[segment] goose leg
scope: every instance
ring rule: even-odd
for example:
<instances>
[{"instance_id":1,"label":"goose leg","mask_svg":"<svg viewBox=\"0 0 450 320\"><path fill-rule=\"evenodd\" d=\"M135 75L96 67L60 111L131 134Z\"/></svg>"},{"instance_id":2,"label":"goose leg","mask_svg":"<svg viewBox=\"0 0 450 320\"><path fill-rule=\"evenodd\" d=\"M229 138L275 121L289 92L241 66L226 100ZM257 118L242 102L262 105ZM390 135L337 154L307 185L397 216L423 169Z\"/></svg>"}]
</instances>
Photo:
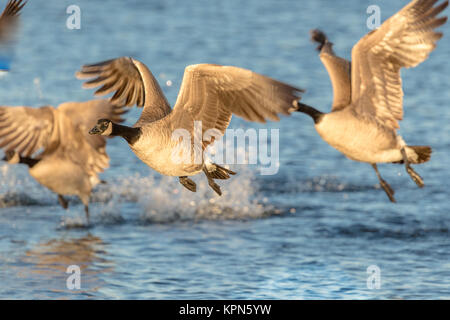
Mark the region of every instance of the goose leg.
<instances>
[{"instance_id":1,"label":"goose leg","mask_svg":"<svg viewBox=\"0 0 450 320\"><path fill-rule=\"evenodd\" d=\"M219 185L215 183L213 179L208 177L207 176L209 186L220 196L222 195L221 189Z\"/></svg>"},{"instance_id":2,"label":"goose leg","mask_svg":"<svg viewBox=\"0 0 450 320\"><path fill-rule=\"evenodd\" d=\"M67 210L68 208L68 202L62 195L58 195L58 200L60 204L63 208Z\"/></svg>"},{"instance_id":3,"label":"goose leg","mask_svg":"<svg viewBox=\"0 0 450 320\"><path fill-rule=\"evenodd\" d=\"M186 176L182 176L180 177L179 178L179 182L186 188L192 192L196 192L196 183L192 180Z\"/></svg>"},{"instance_id":4,"label":"goose leg","mask_svg":"<svg viewBox=\"0 0 450 320\"><path fill-rule=\"evenodd\" d=\"M418 187L422 188L424 187L424 183L423 180L418 173L414 171L409 162L407 156L405 148L403 147L401 150L402 155L405 166L407 172Z\"/></svg>"},{"instance_id":5,"label":"goose leg","mask_svg":"<svg viewBox=\"0 0 450 320\"><path fill-rule=\"evenodd\" d=\"M381 186L385 192L388 197L390 201L395 203L396 201L394 197L395 192L387 182L383 179L382 178L379 172L376 164L375 163L371 165L374 169L376 173L379 180Z\"/></svg>"},{"instance_id":6,"label":"goose leg","mask_svg":"<svg viewBox=\"0 0 450 320\"><path fill-rule=\"evenodd\" d=\"M204 167L203 170L207 178L209 186L220 196L222 195L221 189L219 185L215 183L213 178L211 176L206 167Z\"/></svg>"},{"instance_id":7,"label":"goose leg","mask_svg":"<svg viewBox=\"0 0 450 320\"><path fill-rule=\"evenodd\" d=\"M204 168L208 171L208 176L212 178L213 179L219 179L223 180L231 178L230 177L230 175L236 175L236 172L233 171L214 163L210 164L205 164Z\"/></svg>"},{"instance_id":8,"label":"goose leg","mask_svg":"<svg viewBox=\"0 0 450 320\"><path fill-rule=\"evenodd\" d=\"M89 209L88 205L85 205L84 207L85 211L87 224L89 225L90 218Z\"/></svg>"}]
</instances>

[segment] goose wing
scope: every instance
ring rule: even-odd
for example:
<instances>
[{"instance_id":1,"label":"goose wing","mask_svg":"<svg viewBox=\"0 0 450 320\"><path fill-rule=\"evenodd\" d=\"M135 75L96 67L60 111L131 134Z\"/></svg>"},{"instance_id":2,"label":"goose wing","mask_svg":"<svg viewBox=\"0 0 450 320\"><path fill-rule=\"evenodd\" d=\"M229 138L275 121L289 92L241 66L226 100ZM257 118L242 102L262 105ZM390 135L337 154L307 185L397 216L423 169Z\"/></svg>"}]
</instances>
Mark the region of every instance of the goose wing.
<instances>
[{"instance_id":1,"label":"goose wing","mask_svg":"<svg viewBox=\"0 0 450 320\"><path fill-rule=\"evenodd\" d=\"M88 140L85 133L67 116L65 112L61 112L61 110L57 110L58 115L57 119L60 132L61 132L58 147L55 152L59 158L69 160L83 168L84 171L90 176L97 177L97 174L109 167L109 158L106 152L106 145L105 141L94 141L97 145L93 145L91 140Z\"/></svg>"},{"instance_id":2,"label":"goose wing","mask_svg":"<svg viewBox=\"0 0 450 320\"><path fill-rule=\"evenodd\" d=\"M329 75L333 89L333 98L332 111L336 111L342 109L351 103L351 65L349 61L340 57L336 56L332 48L333 43L329 42L325 34L321 31L316 29L311 31L311 39L320 44L317 49L320 51L319 56Z\"/></svg>"},{"instance_id":3,"label":"goose wing","mask_svg":"<svg viewBox=\"0 0 450 320\"><path fill-rule=\"evenodd\" d=\"M105 144L94 146L91 141L87 139L86 134L80 130L80 126L73 122L71 118L69 117L70 113L66 114L66 107L53 109L54 121L50 141L38 157L52 156L64 161L69 161L79 166L90 176L95 176L109 166L109 158L106 153Z\"/></svg>"},{"instance_id":4,"label":"goose wing","mask_svg":"<svg viewBox=\"0 0 450 320\"><path fill-rule=\"evenodd\" d=\"M112 103L120 105L144 107L141 117L142 120L149 121L154 121L161 118L170 113L171 109L158 83L150 71L144 64L137 60L127 57L122 57L90 65L84 65L79 72L76 73L76 77L80 79L87 79L94 78L82 84L84 88L91 88L100 87L95 93L96 96L100 96L115 92L111 99Z\"/></svg>"},{"instance_id":5,"label":"goose wing","mask_svg":"<svg viewBox=\"0 0 450 320\"><path fill-rule=\"evenodd\" d=\"M70 118L75 128L76 128L82 133L84 138L89 142L92 147L98 150L105 147L106 143L105 137L98 135L91 135L88 133L90 128L91 128L96 124L98 119L108 119L113 121L116 123L120 123L125 120L121 116L127 112L123 105L119 105L107 99L102 99L98 100L92 100L84 102L66 102L59 105L58 109L64 112L64 114Z\"/></svg>"},{"instance_id":6,"label":"goose wing","mask_svg":"<svg viewBox=\"0 0 450 320\"><path fill-rule=\"evenodd\" d=\"M17 27L18 22L18 18L20 14L21 9L25 6L26 2L23 2L23 0L9 0L5 8L0 17L0 42L3 42L11 38L11 36L14 32Z\"/></svg>"},{"instance_id":7,"label":"goose wing","mask_svg":"<svg viewBox=\"0 0 450 320\"><path fill-rule=\"evenodd\" d=\"M4 148L4 150L15 150L23 156L28 157L34 156L41 157L45 155L55 153L59 158L68 159L84 168L89 175L94 175L109 166L109 160L104 147L95 148L86 138L82 131L78 129L67 115L62 111L49 106L39 108L23 107L10 107L0 106L0 148Z\"/></svg>"},{"instance_id":8,"label":"goose wing","mask_svg":"<svg viewBox=\"0 0 450 320\"><path fill-rule=\"evenodd\" d=\"M352 106L358 114L372 117L384 125L393 129L399 128L398 121L402 120L403 114L402 100L403 95L400 71L402 67L413 67L424 61L435 47L438 40L443 36L434 29L446 23L447 17L438 18L437 15L447 7L448 0L435 7L436 0L414 0L382 24L380 28L369 33L360 40L354 47L352 51Z\"/></svg>"},{"instance_id":9,"label":"goose wing","mask_svg":"<svg viewBox=\"0 0 450 320\"><path fill-rule=\"evenodd\" d=\"M23 107L12 107L0 106L0 148L7 150L15 150L23 156L29 157L41 149L46 149L58 140L58 136L54 135L55 109L49 106L39 108Z\"/></svg>"},{"instance_id":10,"label":"goose wing","mask_svg":"<svg viewBox=\"0 0 450 320\"><path fill-rule=\"evenodd\" d=\"M173 129L184 128L193 134L194 126L194 121L201 121L202 133L210 129L218 130L223 136L233 114L243 118L248 121L264 122L269 119L279 121L279 114L289 115L291 111L295 110L294 106L301 97L302 90L248 70L231 66L224 66L209 64L199 64L186 67L182 83L174 109L169 116L169 121ZM204 142L205 147L209 142Z\"/></svg>"}]
</instances>

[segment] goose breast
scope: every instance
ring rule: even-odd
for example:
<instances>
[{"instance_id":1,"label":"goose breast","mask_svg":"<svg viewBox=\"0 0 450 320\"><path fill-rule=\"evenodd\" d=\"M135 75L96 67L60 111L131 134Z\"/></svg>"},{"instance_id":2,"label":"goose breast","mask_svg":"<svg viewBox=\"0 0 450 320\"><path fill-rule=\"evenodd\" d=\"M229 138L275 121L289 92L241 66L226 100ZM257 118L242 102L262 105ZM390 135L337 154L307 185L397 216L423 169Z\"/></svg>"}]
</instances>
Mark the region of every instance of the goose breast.
<instances>
[{"instance_id":1,"label":"goose breast","mask_svg":"<svg viewBox=\"0 0 450 320\"><path fill-rule=\"evenodd\" d=\"M187 130L183 130L179 131L182 135L176 133L176 129L166 124L165 118L141 127L141 135L137 141L129 146L140 160L161 174L171 176L187 176L194 175L202 171L203 159L202 146L201 142L193 145L194 139Z\"/></svg>"},{"instance_id":2,"label":"goose breast","mask_svg":"<svg viewBox=\"0 0 450 320\"><path fill-rule=\"evenodd\" d=\"M349 108L324 115L321 121L314 126L319 134L327 143L353 160L372 163L395 161L400 155L395 132L379 124L371 119L363 119L359 116L355 115L350 108Z\"/></svg>"},{"instance_id":3,"label":"goose breast","mask_svg":"<svg viewBox=\"0 0 450 320\"><path fill-rule=\"evenodd\" d=\"M34 178L41 184L57 194L66 195L77 195L89 193L92 189L89 176L83 168L69 160L49 156L44 158L29 170L30 175Z\"/></svg>"}]
</instances>

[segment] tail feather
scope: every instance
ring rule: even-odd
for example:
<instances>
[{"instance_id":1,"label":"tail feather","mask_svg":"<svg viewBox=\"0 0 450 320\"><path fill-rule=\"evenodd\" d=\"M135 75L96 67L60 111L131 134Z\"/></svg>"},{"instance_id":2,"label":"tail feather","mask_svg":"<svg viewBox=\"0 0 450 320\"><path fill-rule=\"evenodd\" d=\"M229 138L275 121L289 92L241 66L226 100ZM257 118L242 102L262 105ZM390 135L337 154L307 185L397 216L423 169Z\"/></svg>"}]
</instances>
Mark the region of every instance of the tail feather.
<instances>
[{"instance_id":1,"label":"tail feather","mask_svg":"<svg viewBox=\"0 0 450 320\"><path fill-rule=\"evenodd\" d=\"M432 148L429 146L410 146L415 152L417 154L418 158L416 162L412 162L415 163L423 163L429 161L431 157L432 152Z\"/></svg>"},{"instance_id":2,"label":"tail feather","mask_svg":"<svg viewBox=\"0 0 450 320\"><path fill-rule=\"evenodd\" d=\"M429 146L407 146L407 149L411 150L415 153L415 157L409 157L408 155L408 159L411 164L419 164L424 163L430 160L432 152L432 148ZM403 160L399 161L393 163L402 164L404 164Z\"/></svg>"}]
</instances>

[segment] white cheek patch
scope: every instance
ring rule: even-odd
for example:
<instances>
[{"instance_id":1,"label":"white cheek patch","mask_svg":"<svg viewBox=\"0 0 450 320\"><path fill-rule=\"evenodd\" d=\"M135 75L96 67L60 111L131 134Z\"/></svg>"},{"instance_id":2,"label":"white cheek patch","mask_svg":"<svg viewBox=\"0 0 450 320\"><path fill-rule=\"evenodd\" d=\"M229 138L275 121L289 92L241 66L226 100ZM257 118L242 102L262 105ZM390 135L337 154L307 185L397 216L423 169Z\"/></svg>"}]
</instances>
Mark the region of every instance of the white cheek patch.
<instances>
[{"instance_id":1,"label":"white cheek patch","mask_svg":"<svg viewBox=\"0 0 450 320\"><path fill-rule=\"evenodd\" d=\"M102 135L106 136L110 136L112 133L112 124L110 121L107 128L102 134Z\"/></svg>"}]
</instances>

